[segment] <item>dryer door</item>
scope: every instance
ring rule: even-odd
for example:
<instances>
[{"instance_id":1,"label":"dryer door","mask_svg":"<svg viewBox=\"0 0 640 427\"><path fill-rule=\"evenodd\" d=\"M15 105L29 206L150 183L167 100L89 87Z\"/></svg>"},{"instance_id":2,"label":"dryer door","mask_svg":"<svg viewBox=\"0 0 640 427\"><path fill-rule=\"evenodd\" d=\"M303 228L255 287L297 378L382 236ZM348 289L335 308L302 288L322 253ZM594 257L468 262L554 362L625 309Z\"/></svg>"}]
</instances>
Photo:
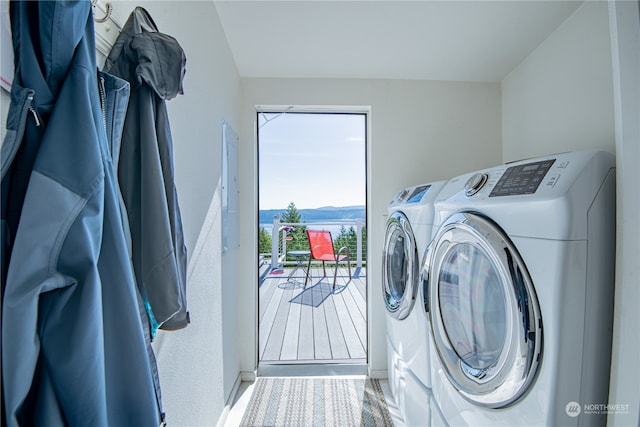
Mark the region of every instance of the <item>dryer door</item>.
<instances>
[{"instance_id":1,"label":"dryer door","mask_svg":"<svg viewBox=\"0 0 640 427\"><path fill-rule=\"evenodd\" d=\"M394 212L388 220L383 251L382 275L383 293L384 302L389 313L395 318L401 320L408 316L414 304L417 291L418 260L415 239L409 221L402 212Z\"/></svg>"},{"instance_id":2,"label":"dryer door","mask_svg":"<svg viewBox=\"0 0 640 427\"><path fill-rule=\"evenodd\" d=\"M455 214L441 226L424 261L421 275L428 300L428 307L435 346L443 371L450 381L466 399L480 406L499 408L513 404L524 394L535 378L540 360L542 345L542 323L537 297L525 265L512 243L495 223L476 213L464 212Z\"/></svg>"}]
</instances>

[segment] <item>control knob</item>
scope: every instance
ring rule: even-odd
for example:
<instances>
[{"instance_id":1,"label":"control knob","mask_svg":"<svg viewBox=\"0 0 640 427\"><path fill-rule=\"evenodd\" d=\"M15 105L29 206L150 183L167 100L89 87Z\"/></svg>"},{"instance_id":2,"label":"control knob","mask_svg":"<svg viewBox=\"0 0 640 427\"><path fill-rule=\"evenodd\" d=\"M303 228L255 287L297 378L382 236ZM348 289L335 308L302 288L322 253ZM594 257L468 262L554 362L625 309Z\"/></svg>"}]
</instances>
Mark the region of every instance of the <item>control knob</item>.
<instances>
[{"instance_id":1,"label":"control knob","mask_svg":"<svg viewBox=\"0 0 640 427\"><path fill-rule=\"evenodd\" d=\"M468 197L472 196L482 189L488 179L488 174L484 173L475 173L469 178L465 184L465 193Z\"/></svg>"}]
</instances>

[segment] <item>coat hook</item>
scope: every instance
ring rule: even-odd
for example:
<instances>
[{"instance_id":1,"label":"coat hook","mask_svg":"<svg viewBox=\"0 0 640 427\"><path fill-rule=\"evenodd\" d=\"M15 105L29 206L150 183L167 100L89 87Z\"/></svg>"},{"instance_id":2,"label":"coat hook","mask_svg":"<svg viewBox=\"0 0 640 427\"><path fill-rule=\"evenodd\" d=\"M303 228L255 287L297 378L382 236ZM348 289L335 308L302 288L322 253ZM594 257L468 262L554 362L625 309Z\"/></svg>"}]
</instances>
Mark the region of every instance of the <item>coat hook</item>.
<instances>
[{"instance_id":1,"label":"coat hook","mask_svg":"<svg viewBox=\"0 0 640 427\"><path fill-rule=\"evenodd\" d=\"M105 2L106 11L105 16L102 18L96 18L94 12L94 21L98 23L104 23L111 17L113 5L109 2L108 1L106 4ZM95 12L95 8L97 5L98 0L92 0L92 5Z\"/></svg>"}]
</instances>

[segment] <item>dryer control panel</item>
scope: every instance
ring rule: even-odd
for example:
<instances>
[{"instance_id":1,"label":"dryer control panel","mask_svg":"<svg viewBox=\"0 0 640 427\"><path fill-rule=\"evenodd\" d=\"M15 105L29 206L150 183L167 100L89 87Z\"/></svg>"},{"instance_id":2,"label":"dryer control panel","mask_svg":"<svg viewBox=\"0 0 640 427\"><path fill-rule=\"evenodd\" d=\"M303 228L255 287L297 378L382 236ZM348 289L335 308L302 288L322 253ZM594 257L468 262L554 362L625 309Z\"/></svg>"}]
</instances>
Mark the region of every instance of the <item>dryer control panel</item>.
<instances>
[{"instance_id":1,"label":"dryer control panel","mask_svg":"<svg viewBox=\"0 0 640 427\"><path fill-rule=\"evenodd\" d=\"M540 184L551 167L555 163L556 159L550 159L541 161L518 165L507 168L489 195L489 197L506 196L514 195L531 194L536 192Z\"/></svg>"}]
</instances>

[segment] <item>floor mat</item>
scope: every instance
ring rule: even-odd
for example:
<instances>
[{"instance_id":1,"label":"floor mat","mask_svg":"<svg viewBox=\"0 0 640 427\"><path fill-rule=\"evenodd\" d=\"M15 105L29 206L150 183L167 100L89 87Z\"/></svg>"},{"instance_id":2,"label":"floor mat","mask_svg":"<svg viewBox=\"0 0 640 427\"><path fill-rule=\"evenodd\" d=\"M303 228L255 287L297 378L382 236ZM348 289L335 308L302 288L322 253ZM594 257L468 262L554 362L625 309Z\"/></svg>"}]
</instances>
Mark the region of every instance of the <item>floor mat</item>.
<instances>
[{"instance_id":1,"label":"floor mat","mask_svg":"<svg viewBox=\"0 0 640 427\"><path fill-rule=\"evenodd\" d=\"M377 379L363 378L284 378L258 377L252 395L240 426L284 426L291 427L334 426L389 427L393 425L381 387Z\"/></svg>"}]
</instances>

